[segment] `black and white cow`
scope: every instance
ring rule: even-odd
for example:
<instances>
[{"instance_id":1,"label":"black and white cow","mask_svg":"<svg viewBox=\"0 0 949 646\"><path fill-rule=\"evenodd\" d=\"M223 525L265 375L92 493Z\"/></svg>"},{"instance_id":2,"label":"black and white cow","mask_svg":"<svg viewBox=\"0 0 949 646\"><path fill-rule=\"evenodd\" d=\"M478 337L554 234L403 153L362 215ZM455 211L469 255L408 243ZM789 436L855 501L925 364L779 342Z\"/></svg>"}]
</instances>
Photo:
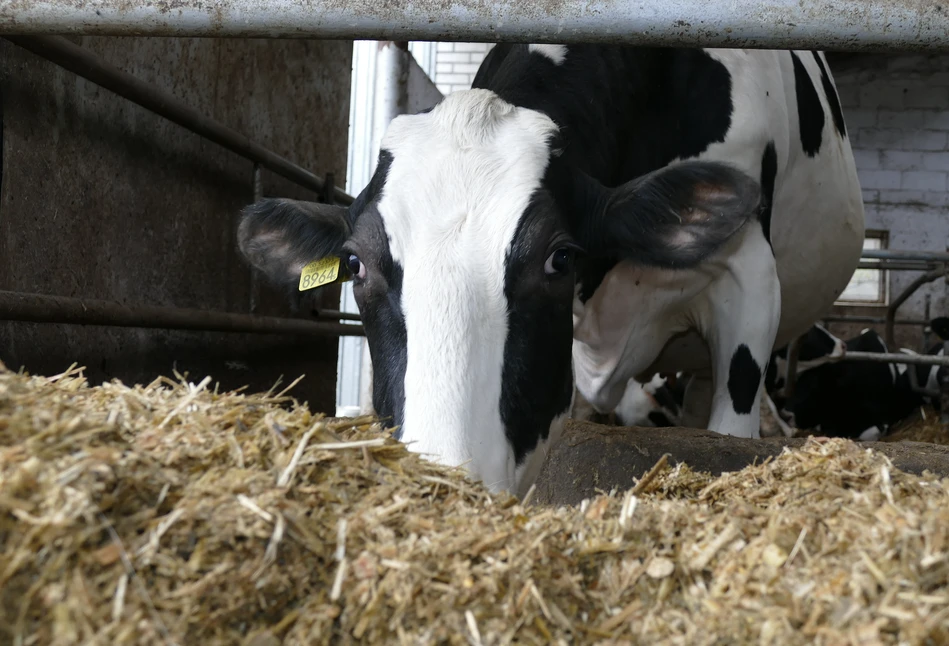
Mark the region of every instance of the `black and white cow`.
<instances>
[{"instance_id":1,"label":"black and white cow","mask_svg":"<svg viewBox=\"0 0 949 646\"><path fill-rule=\"evenodd\" d=\"M681 372L674 376L654 375L650 381L642 383L632 378L623 396L614 411L618 423L623 426L658 427L666 427L677 426L680 422L684 398L685 383Z\"/></svg>"},{"instance_id":2,"label":"black and white cow","mask_svg":"<svg viewBox=\"0 0 949 646\"><path fill-rule=\"evenodd\" d=\"M923 402L922 397L911 389L905 377L905 365L852 361L843 361L814 366L799 373L794 391L790 397L781 402L782 416L797 428L814 430L823 435L874 440L884 434L888 426L905 418ZM858 336L846 341L846 350L853 352L887 353L888 349L883 339L873 330L865 329Z\"/></svg>"},{"instance_id":3,"label":"black and white cow","mask_svg":"<svg viewBox=\"0 0 949 646\"><path fill-rule=\"evenodd\" d=\"M624 47L497 44L486 58L471 90L451 94L430 112L395 118L387 131L374 177L350 208L269 199L246 209L238 234L244 255L277 283L295 283L305 262L335 255L350 269L372 356L374 409L391 419L410 448L445 464L463 465L492 489L523 493L529 487L570 410L574 385L599 411L610 412L620 401L631 377L684 370L696 373L687 388L685 417L691 424L742 437L758 437L760 390L771 351L806 331L831 305L849 281L861 252L864 228L861 193L837 95L823 54L805 51L646 49Z\"/></svg>"},{"instance_id":4,"label":"black and white cow","mask_svg":"<svg viewBox=\"0 0 949 646\"><path fill-rule=\"evenodd\" d=\"M796 365L795 375L797 376L810 369L826 364L843 355L846 350L846 343L831 333L820 324L814 324L798 341L798 357ZM787 371L787 361L789 346L784 346L773 353L767 371L765 384L767 392L771 394L779 393L785 386Z\"/></svg>"},{"instance_id":5,"label":"black and white cow","mask_svg":"<svg viewBox=\"0 0 949 646\"><path fill-rule=\"evenodd\" d=\"M912 388L912 383L910 379L910 370L914 371L916 378L916 384L930 393L934 393L939 391L949 369L938 366L915 365L907 368L901 365L900 370L899 383L905 388ZM930 347L926 354L936 356L944 356L945 352L944 342L949 340L949 317L939 317L930 321L930 327L933 333L940 339L939 343ZM931 406L938 410L942 409L940 397L932 395L922 396L922 403ZM916 354L906 349L900 351L910 354Z\"/></svg>"}]
</instances>

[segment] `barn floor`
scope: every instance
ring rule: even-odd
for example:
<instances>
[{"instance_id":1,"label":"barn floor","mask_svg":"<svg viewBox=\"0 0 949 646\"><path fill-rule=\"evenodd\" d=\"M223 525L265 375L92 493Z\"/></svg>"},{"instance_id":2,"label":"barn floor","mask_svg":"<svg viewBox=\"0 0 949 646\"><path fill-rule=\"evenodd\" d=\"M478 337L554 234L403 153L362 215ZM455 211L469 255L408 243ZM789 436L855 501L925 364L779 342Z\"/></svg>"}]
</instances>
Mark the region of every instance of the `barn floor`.
<instances>
[{"instance_id":1,"label":"barn floor","mask_svg":"<svg viewBox=\"0 0 949 646\"><path fill-rule=\"evenodd\" d=\"M641 430L619 431L580 425L569 432L575 454L618 436L649 465L649 475L575 506L541 505L542 487L525 506L507 496L492 496L454 471L423 462L366 420L333 421L313 414L280 386L266 394L220 393L209 380L160 379L146 386L88 386L78 370L49 378L21 376L0 367L0 642L18 644L243 644L251 646L334 643L475 644L847 644L948 643L949 631L949 481L902 471L899 445L889 444L889 455L843 440L798 439L763 462L716 476L677 464ZM731 450L683 429L664 436L722 456ZM916 459L943 460L942 447L901 446Z\"/></svg>"}]
</instances>

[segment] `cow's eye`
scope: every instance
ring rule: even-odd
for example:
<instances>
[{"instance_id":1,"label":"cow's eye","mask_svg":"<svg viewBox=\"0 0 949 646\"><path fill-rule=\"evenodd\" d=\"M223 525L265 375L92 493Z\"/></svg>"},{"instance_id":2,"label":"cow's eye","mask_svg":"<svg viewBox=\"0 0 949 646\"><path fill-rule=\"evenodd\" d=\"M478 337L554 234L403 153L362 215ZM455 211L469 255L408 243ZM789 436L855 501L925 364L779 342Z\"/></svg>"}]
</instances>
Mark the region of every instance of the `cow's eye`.
<instances>
[{"instance_id":1,"label":"cow's eye","mask_svg":"<svg viewBox=\"0 0 949 646\"><path fill-rule=\"evenodd\" d=\"M573 251L567 247L562 247L555 250L547 259L545 265L545 273L550 276L553 275L560 275L568 273L571 268L573 256Z\"/></svg>"},{"instance_id":2,"label":"cow's eye","mask_svg":"<svg viewBox=\"0 0 949 646\"><path fill-rule=\"evenodd\" d=\"M351 274L355 277L360 279L364 279L366 275L366 270L364 265L355 254L349 254L347 261L347 266Z\"/></svg>"}]
</instances>

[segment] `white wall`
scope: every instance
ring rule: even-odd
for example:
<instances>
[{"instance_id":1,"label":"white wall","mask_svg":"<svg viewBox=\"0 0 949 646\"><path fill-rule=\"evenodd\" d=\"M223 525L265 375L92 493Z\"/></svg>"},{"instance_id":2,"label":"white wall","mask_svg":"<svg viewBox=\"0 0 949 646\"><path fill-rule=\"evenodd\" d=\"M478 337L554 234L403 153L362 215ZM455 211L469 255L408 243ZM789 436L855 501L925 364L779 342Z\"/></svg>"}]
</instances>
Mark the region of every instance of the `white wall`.
<instances>
[{"instance_id":1,"label":"white wall","mask_svg":"<svg viewBox=\"0 0 949 646\"><path fill-rule=\"evenodd\" d=\"M437 43L437 50L435 56L435 73L434 80L441 93L445 95L455 91L469 89L478 69L489 50L493 47L493 43Z\"/></svg>"},{"instance_id":2,"label":"white wall","mask_svg":"<svg viewBox=\"0 0 949 646\"><path fill-rule=\"evenodd\" d=\"M949 240L949 93L949 56L872 57L858 69L833 70L864 193L867 228L889 231L889 249L946 251ZM949 295L945 281L939 281L921 290L900 309L900 318L923 318L925 293L932 294L932 316L949 315ZM917 272L890 272L889 281L891 299L917 276Z\"/></svg>"}]
</instances>

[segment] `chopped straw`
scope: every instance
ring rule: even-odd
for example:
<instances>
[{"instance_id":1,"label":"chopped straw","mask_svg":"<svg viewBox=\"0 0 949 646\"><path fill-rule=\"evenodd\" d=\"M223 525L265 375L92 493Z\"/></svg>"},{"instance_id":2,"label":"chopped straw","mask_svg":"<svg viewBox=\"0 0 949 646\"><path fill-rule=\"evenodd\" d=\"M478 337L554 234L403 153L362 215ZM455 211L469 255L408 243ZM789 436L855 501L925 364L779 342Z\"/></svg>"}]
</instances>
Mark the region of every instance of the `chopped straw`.
<instances>
[{"instance_id":1,"label":"chopped straw","mask_svg":"<svg viewBox=\"0 0 949 646\"><path fill-rule=\"evenodd\" d=\"M0 370L0 644L241 644L256 646L339 643L462 644L894 644L949 643L949 482L902 473L880 455L843 440L811 441L772 460L717 478L660 462L633 490L601 496L576 508L521 504L466 480L460 472L422 461L369 419L335 420L315 415L287 394L218 393L207 378L197 385L161 378L146 386L126 387L117 381L90 388L77 367L50 379Z\"/></svg>"}]
</instances>

